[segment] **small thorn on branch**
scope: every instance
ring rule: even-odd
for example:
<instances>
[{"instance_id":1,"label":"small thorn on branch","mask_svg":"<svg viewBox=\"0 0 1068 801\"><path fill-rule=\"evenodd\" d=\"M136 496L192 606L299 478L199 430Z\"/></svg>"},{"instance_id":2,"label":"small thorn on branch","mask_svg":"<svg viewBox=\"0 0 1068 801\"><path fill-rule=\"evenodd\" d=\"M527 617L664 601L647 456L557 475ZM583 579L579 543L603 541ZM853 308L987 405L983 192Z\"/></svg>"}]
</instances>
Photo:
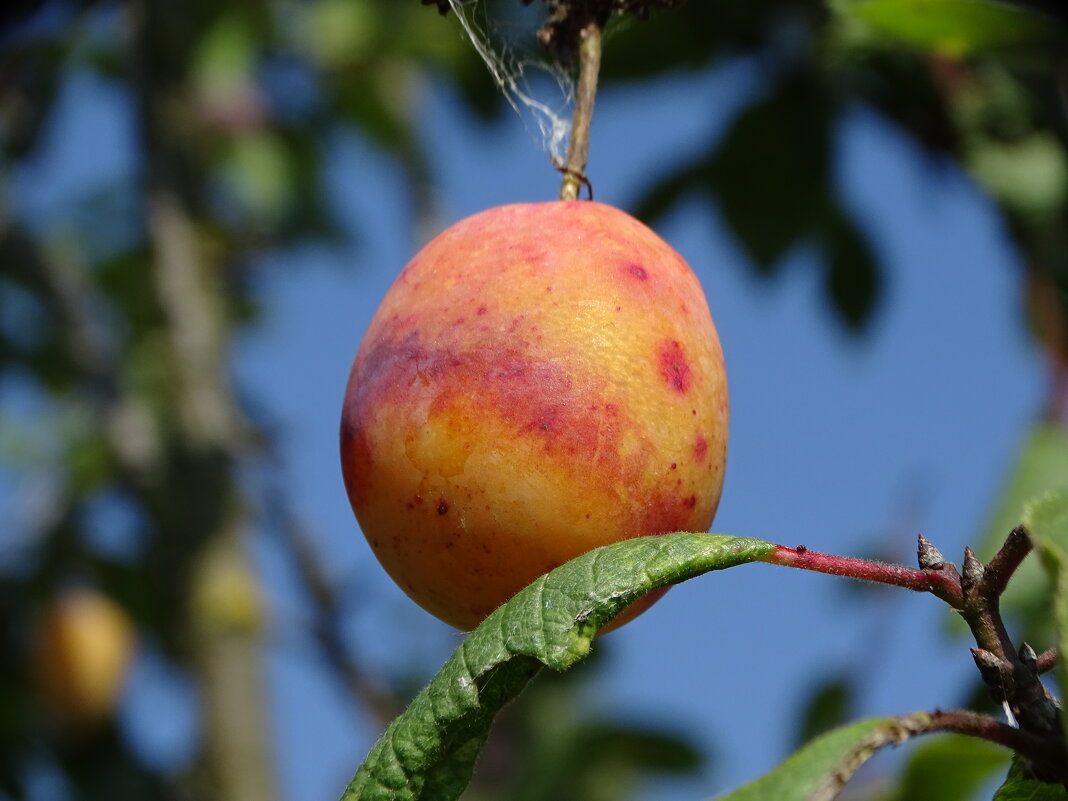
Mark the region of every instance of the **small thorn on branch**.
<instances>
[{"instance_id":1,"label":"small thorn on branch","mask_svg":"<svg viewBox=\"0 0 1068 801\"><path fill-rule=\"evenodd\" d=\"M1003 674L1011 672L1011 666L995 654L982 648L974 647L970 649L977 666L983 671L987 671L993 674Z\"/></svg>"},{"instance_id":2,"label":"small thorn on branch","mask_svg":"<svg viewBox=\"0 0 1068 801\"><path fill-rule=\"evenodd\" d=\"M1034 671L1037 676L1037 654L1032 646L1024 641L1021 646L1018 653L1021 662L1027 669Z\"/></svg>"},{"instance_id":3,"label":"small thorn on branch","mask_svg":"<svg viewBox=\"0 0 1068 801\"><path fill-rule=\"evenodd\" d=\"M966 547L962 566L961 583L962 590L966 599L970 599L976 595L982 585L985 574L985 568L970 547Z\"/></svg>"},{"instance_id":4,"label":"small thorn on branch","mask_svg":"<svg viewBox=\"0 0 1068 801\"><path fill-rule=\"evenodd\" d=\"M961 577L955 565L947 561L941 551L928 540L923 534L919 534L917 551L918 563L920 567L924 572L938 576L946 589L937 595L958 609L962 602Z\"/></svg>"},{"instance_id":5,"label":"small thorn on branch","mask_svg":"<svg viewBox=\"0 0 1068 801\"><path fill-rule=\"evenodd\" d=\"M1052 648L1038 655L1036 661L1036 669L1039 675L1047 672L1055 667L1058 662L1058 652L1056 648Z\"/></svg>"},{"instance_id":6,"label":"small thorn on branch","mask_svg":"<svg viewBox=\"0 0 1068 801\"><path fill-rule=\"evenodd\" d=\"M970 650L976 665L984 682L987 686L991 696L995 703L1003 703L1006 699L1005 688L1011 676L1012 666L993 653L982 648L974 647Z\"/></svg>"},{"instance_id":7,"label":"small thorn on branch","mask_svg":"<svg viewBox=\"0 0 1068 801\"><path fill-rule=\"evenodd\" d=\"M926 570L936 570L940 569L945 565L946 561L941 551L930 542L923 534L918 534L918 563L920 568Z\"/></svg>"}]
</instances>

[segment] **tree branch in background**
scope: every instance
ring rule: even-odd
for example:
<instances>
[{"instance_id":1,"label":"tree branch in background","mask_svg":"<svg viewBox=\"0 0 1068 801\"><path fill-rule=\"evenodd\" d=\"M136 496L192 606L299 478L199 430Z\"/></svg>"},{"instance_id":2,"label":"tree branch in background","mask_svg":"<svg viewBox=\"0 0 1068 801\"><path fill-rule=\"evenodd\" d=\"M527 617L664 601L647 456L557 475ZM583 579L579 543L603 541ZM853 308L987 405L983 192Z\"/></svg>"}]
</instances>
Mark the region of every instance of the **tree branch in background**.
<instances>
[{"instance_id":1,"label":"tree branch in background","mask_svg":"<svg viewBox=\"0 0 1068 801\"><path fill-rule=\"evenodd\" d=\"M225 255L208 249L196 225L197 193L190 149L196 145L172 120L173 109L182 108L191 27L186 24L187 7L172 0L134 0L129 7L133 22L136 98L145 180L146 226L152 257L152 278L175 391L170 407L173 463L161 517L163 549L176 577L169 591L178 609L173 615L198 669L204 703L206 731L202 767L213 796L225 801L268 801L278 797L263 671L258 579L248 553L250 521L236 476L237 460L248 447L245 420L234 396L228 370L230 359L229 320L218 276Z\"/></svg>"},{"instance_id":2,"label":"tree branch in background","mask_svg":"<svg viewBox=\"0 0 1068 801\"><path fill-rule=\"evenodd\" d=\"M369 712L378 727L383 728L402 710L403 704L370 677L352 654L344 639L341 626L344 610L337 591L322 569L307 532L287 511L282 511L281 530L283 542L290 551L295 566L315 609L315 623L313 628L320 650L328 664L339 678L363 711Z\"/></svg>"}]
</instances>

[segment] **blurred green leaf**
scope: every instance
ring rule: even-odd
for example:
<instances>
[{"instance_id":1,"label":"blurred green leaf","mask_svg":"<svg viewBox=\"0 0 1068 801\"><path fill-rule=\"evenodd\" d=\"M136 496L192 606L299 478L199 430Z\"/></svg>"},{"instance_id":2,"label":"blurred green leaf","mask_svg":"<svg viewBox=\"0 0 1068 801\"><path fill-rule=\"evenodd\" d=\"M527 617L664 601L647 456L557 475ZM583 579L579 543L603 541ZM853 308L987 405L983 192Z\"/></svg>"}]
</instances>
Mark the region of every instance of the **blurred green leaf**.
<instances>
[{"instance_id":1,"label":"blurred green leaf","mask_svg":"<svg viewBox=\"0 0 1068 801\"><path fill-rule=\"evenodd\" d=\"M864 22L877 32L916 47L955 57L1045 42L1052 37L1052 25L1050 21L1019 7L990 0L840 0L831 5L839 14Z\"/></svg>"},{"instance_id":2,"label":"blurred green leaf","mask_svg":"<svg viewBox=\"0 0 1068 801\"><path fill-rule=\"evenodd\" d=\"M799 747L820 735L842 724L849 719L855 700L855 689L852 682L846 677L833 677L816 686L808 696L800 717L800 721L794 747Z\"/></svg>"},{"instance_id":3,"label":"blurred green leaf","mask_svg":"<svg viewBox=\"0 0 1068 801\"><path fill-rule=\"evenodd\" d=\"M768 273L775 268L787 251L815 226L827 204L830 161L830 126L828 101L810 75L795 75L781 82L772 96L743 113L708 163L704 175L705 189L715 196L725 220L760 269Z\"/></svg>"},{"instance_id":4,"label":"blurred green leaf","mask_svg":"<svg viewBox=\"0 0 1068 801\"><path fill-rule=\"evenodd\" d=\"M816 28L826 17L824 0L760 0L756 2L687 2L675 7L652 12L648 21L629 16L612 20L607 30L602 74L608 82L646 78L650 75L703 67L719 56L732 56L781 43L784 32Z\"/></svg>"},{"instance_id":5,"label":"blurred green leaf","mask_svg":"<svg viewBox=\"0 0 1068 801\"><path fill-rule=\"evenodd\" d=\"M258 131L234 139L224 163L223 174L232 195L246 215L259 226L271 226L276 224L292 199L290 189L293 183L289 162L284 145L280 138L267 131Z\"/></svg>"},{"instance_id":6,"label":"blurred green leaf","mask_svg":"<svg viewBox=\"0 0 1068 801\"><path fill-rule=\"evenodd\" d=\"M201 87L201 91L210 92L229 89L233 84L247 81L255 59L258 43L246 20L240 14L230 12L220 17L201 37L192 56L194 79Z\"/></svg>"},{"instance_id":7,"label":"blurred green leaf","mask_svg":"<svg viewBox=\"0 0 1068 801\"><path fill-rule=\"evenodd\" d=\"M310 5L305 19L307 42L318 62L328 69L339 68L351 63L358 63L373 55L377 42L383 34L376 4L363 0L320 0Z\"/></svg>"},{"instance_id":8,"label":"blurred green leaf","mask_svg":"<svg viewBox=\"0 0 1068 801\"><path fill-rule=\"evenodd\" d=\"M1024 777L1024 771L1022 765L1019 761L1014 761L1005 783L999 788L994 797L993 801L1068 801L1068 790L1061 786L1036 781Z\"/></svg>"},{"instance_id":9,"label":"blurred green leaf","mask_svg":"<svg viewBox=\"0 0 1068 801\"><path fill-rule=\"evenodd\" d=\"M990 555L1002 544L1009 531L1022 521L1026 507L1032 499L1062 485L1068 475L1068 430L1057 424L1043 421L1037 424L1028 432L997 506L983 537L984 551Z\"/></svg>"},{"instance_id":10,"label":"blurred green leaf","mask_svg":"<svg viewBox=\"0 0 1068 801\"><path fill-rule=\"evenodd\" d=\"M1000 548L1009 532L1024 519L1027 504L1033 499L1063 484L1068 476L1068 430L1054 423L1040 422L1028 433L988 526L980 541L980 558L989 558ZM1015 632L1022 639L1041 644L1049 639L1049 582L1037 559L1027 559L1019 568L1002 597L1002 609L1018 618L1021 631Z\"/></svg>"},{"instance_id":11,"label":"blurred green leaf","mask_svg":"<svg viewBox=\"0 0 1068 801\"><path fill-rule=\"evenodd\" d=\"M1068 487L1048 494L1029 505L1023 519L1026 527L1037 548L1042 564L1048 575L1051 588L1050 604L1057 645L1060 655L1068 654ZM1057 673L1062 692L1068 692L1068 659L1061 658L1058 663ZM1068 734L1068 718L1062 722Z\"/></svg>"},{"instance_id":12,"label":"blurred green leaf","mask_svg":"<svg viewBox=\"0 0 1068 801\"><path fill-rule=\"evenodd\" d=\"M606 717L599 711L600 666L612 660L613 642L611 638L599 644L582 663L564 673L545 671L497 716L479 760L479 767L462 796L465 801L623 801L646 797L640 794L643 782L655 774L693 774L707 765L706 755L695 741L697 734L680 725L663 725L658 718L644 719Z\"/></svg>"},{"instance_id":13,"label":"blurred green leaf","mask_svg":"<svg viewBox=\"0 0 1068 801\"><path fill-rule=\"evenodd\" d=\"M881 290L881 274L877 267L876 257L869 243L850 216L844 211L838 210L832 213L824 235L824 249L827 262L825 277L825 284L827 295L845 323L854 329L861 329L871 317Z\"/></svg>"},{"instance_id":14,"label":"blurred green leaf","mask_svg":"<svg viewBox=\"0 0 1068 801\"><path fill-rule=\"evenodd\" d=\"M776 546L761 540L683 532L664 536L636 538L590 551L535 581L490 615L463 643L428 686L390 726L358 770L342 798L361 801L413 799L448 799L457 797L467 783L494 716L544 666L561 672L587 656L595 633L631 603L649 591L708 572L757 560Z\"/></svg>"},{"instance_id":15,"label":"blurred green leaf","mask_svg":"<svg viewBox=\"0 0 1068 801\"><path fill-rule=\"evenodd\" d=\"M807 801L812 798L834 798L859 767L880 749L890 745L897 745L914 736L923 733L930 719L924 712L906 716L869 719L837 729L818 738L791 756L772 771L755 781L727 794L717 797L717 801Z\"/></svg>"},{"instance_id":16,"label":"blurred green leaf","mask_svg":"<svg viewBox=\"0 0 1068 801\"><path fill-rule=\"evenodd\" d=\"M637 781L651 773L693 774L701 766L701 756L688 741L679 735L607 721L579 724L558 733L552 742L543 742L539 751L526 753L515 781L506 797L513 801L619 801L629 796Z\"/></svg>"},{"instance_id":17,"label":"blurred green leaf","mask_svg":"<svg viewBox=\"0 0 1068 801\"><path fill-rule=\"evenodd\" d=\"M810 75L796 75L783 80L770 96L741 113L722 142L715 144L702 158L660 178L637 204L636 216L645 219L658 217L684 197L697 191L715 200L724 219L760 272L772 273L786 252L815 228L827 206L830 137L827 101Z\"/></svg>"},{"instance_id":18,"label":"blurred green leaf","mask_svg":"<svg viewBox=\"0 0 1068 801\"><path fill-rule=\"evenodd\" d=\"M945 735L927 741L918 746L909 757L895 790L880 801L969 801L980 788L1000 770L1004 770L1009 761L1009 754L1005 749L980 739L958 735Z\"/></svg>"},{"instance_id":19,"label":"blurred green leaf","mask_svg":"<svg viewBox=\"0 0 1068 801\"><path fill-rule=\"evenodd\" d=\"M972 143L967 149L966 157L970 168L979 181L1008 209L1023 216L1044 219L1054 216L1063 205L1068 193L1068 163L1062 143L1050 133L1042 132L1009 142L987 139Z\"/></svg>"},{"instance_id":20,"label":"blurred green leaf","mask_svg":"<svg viewBox=\"0 0 1068 801\"><path fill-rule=\"evenodd\" d=\"M636 215L644 220L659 217L688 195L701 193L714 202L731 232L751 258L753 267L764 275L773 275L791 249L813 239L820 247L825 259L824 288L831 307L851 330L860 330L870 318L879 298L883 281L873 249L849 212L840 206L832 173L832 127L838 107L815 73L802 69L781 79L770 95L742 112L721 142L715 142L703 156L661 176L637 203Z\"/></svg>"}]
</instances>

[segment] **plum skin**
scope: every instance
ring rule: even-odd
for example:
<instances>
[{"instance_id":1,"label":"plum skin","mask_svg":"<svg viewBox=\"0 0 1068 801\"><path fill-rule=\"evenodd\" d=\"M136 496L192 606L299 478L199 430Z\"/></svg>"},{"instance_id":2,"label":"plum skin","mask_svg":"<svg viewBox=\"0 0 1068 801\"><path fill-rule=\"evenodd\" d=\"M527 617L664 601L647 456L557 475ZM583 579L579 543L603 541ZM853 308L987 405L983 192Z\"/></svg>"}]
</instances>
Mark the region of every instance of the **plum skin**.
<instances>
[{"instance_id":1,"label":"plum skin","mask_svg":"<svg viewBox=\"0 0 1068 801\"><path fill-rule=\"evenodd\" d=\"M118 604L94 590L82 588L67 592L48 606L38 621L34 645L34 665L36 679L49 708L63 724L77 727L97 725L112 714L120 696L135 651L136 635L134 624Z\"/></svg>"},{"instance_id":2,"label":"plum skin","mask_svg":"<svg viewBox=\"0 0 1068 801\"><path fill-rule=\"evenodd\" d=\"M424 609L460 629L470 629L536 577L595 547L635 536L709 529L719 500L726 458L728 415L727 383L719 340L699 281L681 257L645 225L613 207L588 201L556 201L495 207L454 224L427 244L400 273L374 316L355 357L344 398L340 436L343 479L354 513L374 553L395 582ZM614 626L637 616L661 594L651 593L621 613Z\"/></svg>"}]
</instances>

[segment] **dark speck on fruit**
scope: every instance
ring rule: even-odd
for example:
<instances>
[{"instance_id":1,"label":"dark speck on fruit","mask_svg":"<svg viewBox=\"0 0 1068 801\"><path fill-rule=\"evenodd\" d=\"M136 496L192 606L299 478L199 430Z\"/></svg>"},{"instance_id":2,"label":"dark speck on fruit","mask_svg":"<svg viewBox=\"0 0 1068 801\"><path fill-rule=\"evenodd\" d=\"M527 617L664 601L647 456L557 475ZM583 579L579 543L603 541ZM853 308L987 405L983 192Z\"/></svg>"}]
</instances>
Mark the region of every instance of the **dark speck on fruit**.
<instances>
[{"instance_id":1,"label":"dark speck on fruit","mask_svg":"<svg viewBox=\"0 0 1068 801\"><path fill-rule=\"evenodd\" d=\"M644 281L648 279L648 273L642 266L635 264L630 264L627 268L628 272L637 279Z\"/></svg>"},{"instance_id":2,"label":"dark speck on fruit","mask_svg":"<svg viewBox=\"0 0 1068 801\"><path fill-rule=\"evenodd\" d=\"M689 390L691 379L691 372L688 360L679 342L675 340L668 340L661 343L658 354L660 372L665 381L678 393L684 394Z\"/></svg>"},{"instance_id":3,"label":"dark speck on fruit","mask_svg":"<svg viewBox=\"0 0 1068 801\"><path fill-rule=\"evenodd\" d=\"M699 462L703 461L706 455L708 448L708 444L703 434L698 434L695 439L693 449L695 459Z\"/></svg>"}]
</instances>

